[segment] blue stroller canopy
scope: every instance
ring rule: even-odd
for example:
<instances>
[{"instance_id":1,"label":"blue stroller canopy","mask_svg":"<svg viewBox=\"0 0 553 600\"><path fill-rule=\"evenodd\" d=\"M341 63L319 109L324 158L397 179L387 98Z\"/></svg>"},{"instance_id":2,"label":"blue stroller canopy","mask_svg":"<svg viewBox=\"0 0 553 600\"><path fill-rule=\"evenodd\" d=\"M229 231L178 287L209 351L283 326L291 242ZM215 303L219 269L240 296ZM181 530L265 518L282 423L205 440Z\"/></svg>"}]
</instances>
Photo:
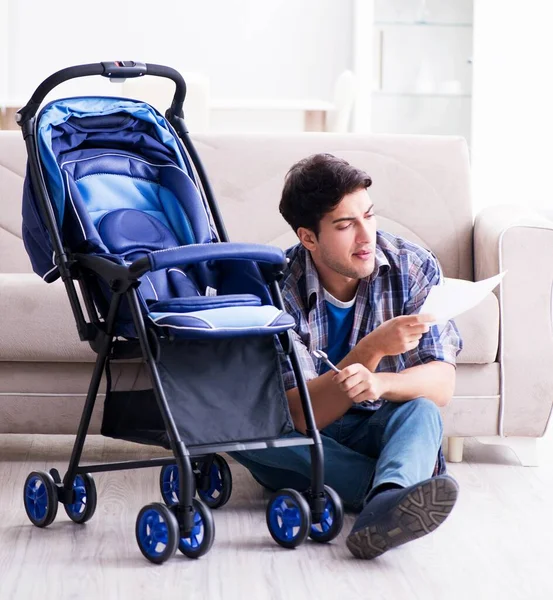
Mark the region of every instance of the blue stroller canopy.
<instances>
[{"instance_id":1,"label":"blue stroller canopy","mask_svg":"<svg viewBox=\"0 0 553 600\"><path fill-rule=\"evenodd\" d=\"M186 193L180 195L190 198L189 205L196 208L190 212L203 222L191 224L185 208L167 198L162 200L165 210L169 211L168 219L157 211L163 223L170 226L180 244L208 241L215 237L205 203L195 184L193 171L179 141L164 118L148 104L125 99L94 97L65 99L51 103L42 110L37 123L37 144L43 167L43 175L63 243L74 250L109 252L98 236L95 226L101 216L111 208L110 199L118 208L129 191L129 181L132 176L135 185L142 173L131 172L131 166L125 157L136 156L137 147L143 160L141 167L150 171L156 166L164 172L164 178L169 181L169 187L184 186ZM27 175L23 195L23 239L34 270L49 283L60 276L54 263L52 243L39 209L35 193ZM87 159L95 158L88 163L98 172L97 158L103 152L112 165L118 159L118 172L103 176L103 181L87 186L94 172L87 172ZM150 191L150 201L134 208L155 213L155 191ZM76 178L81 182L81 194L70 194ZM194 239L193 225L202 232L201 239ZM147 192L149 178L143 177L142 191ZM65 221L68 205L73 214ZM82 199L87 205L74 205Z\"/></svg>"}]
</instances>

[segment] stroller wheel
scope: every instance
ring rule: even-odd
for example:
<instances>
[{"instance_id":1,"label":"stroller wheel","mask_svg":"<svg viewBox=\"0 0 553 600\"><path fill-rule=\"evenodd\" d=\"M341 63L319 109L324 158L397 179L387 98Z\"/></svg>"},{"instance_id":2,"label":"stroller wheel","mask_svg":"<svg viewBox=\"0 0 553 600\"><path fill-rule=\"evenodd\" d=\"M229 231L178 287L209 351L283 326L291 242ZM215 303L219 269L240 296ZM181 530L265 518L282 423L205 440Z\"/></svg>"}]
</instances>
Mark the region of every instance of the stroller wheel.
<instances>
[{"instance_id":1,"label":"stroller wheel","mask_svg":"<svg viewBox=\"0 0 553 600\"><path fill-rule=\"evenodd\" d=\"M269 531L274 540L280 545L286 548L294 548L300 545L307 539L311 526L311 512L308 504L304 497L294 489L284 488L274 493L271 497L267 506L266 515L266 520Z\"/></svg>"},{"instance_id":2,"label":"stroller wheel","mask_svg":"<svg viewBox=\"0 0 553 600\"><path fill-rule=\"evenodd\" d=\"M85 474L78 474L73 481L73 490L75 497L75 503L64 505L65 510L70 519L77 523L82 524L91 519L95 512L97 503L97 495L95 483L93 477L87 473Z\"/></svg>"},{"instance_id":3,"label":"stroller wheel","mask_svg":"<svg viewBox=\"0 0 553 600\"><path fill-rule=\"evenodd\" d=\"M311 525L309 536L313 541L321 543L328 542L336 538L339 534L342 528L344 515L343 505L340 496L336 493L334 489L324 485L325 499L326 501L323 514L320 521Z\"/></svg>"},{"instance_id":4,"label":"stroller wheel","mask_svg":"<svg viewBox=\"0 0 553 600\"><path fill-rule=\"evenodd\" d=\"M160 473L160 488L163 500L166 505L170 507L179 503L179 474L177 465L172 464L163 466Z\"/></svg>"},{"instance_id":5,"label":"stroller wheel","mask_svg":"<svg viewBox=\"0 0 553 600\"><path fill-rule=\"evenodd\" d=\"M176 550L179 539L179 527L176 518L169 508L160 503L153 503L143 507L139 513L136 522L135 532L138 545L143 555L153 563L160 564L173 556Z\"/></svg>"},{"instance_id":6,"label":"stroller wheel","mask_svg":"<svg viewBox=\"0 0 553 600\"><path fill-rule=\"evenodd\" d=\"M199 497L211 508L215 509L220 507L227 503L232 493L232 475L227 462L221 455L215 455L209 475L209 487L206 489L201 489L199 483L200 483L201 475L197 478L197 489Z\"/></svg>"},{"instance_id":7,"label":"stroller wheel","mask_svg":"<svg viewBox=\"0 0 553 600\"><path fill-rule=\"evenodd\" d=\"M32 523L38 527L45 527L51 524L54 520L56 516L58 508L58 497L56 485L51 475L45 472L31 472L28 476L25 482L23 495L24 505L27 515Z\"/></svg>"},{"instance_id":8,"label":"stroller wheel","mask_svg":"<svg viewBox=\"0 0 553 600\"><path fill-rule=\"evenodd\" d=\"M188 537L181 537L179 543L178 548L181 553L190 558L198 558L209 551L214 541L215 533L215 527L213 517L210 509L205 503L198 499L192 499L194 511L194 525Z\"/></svg>"}]
</instances>

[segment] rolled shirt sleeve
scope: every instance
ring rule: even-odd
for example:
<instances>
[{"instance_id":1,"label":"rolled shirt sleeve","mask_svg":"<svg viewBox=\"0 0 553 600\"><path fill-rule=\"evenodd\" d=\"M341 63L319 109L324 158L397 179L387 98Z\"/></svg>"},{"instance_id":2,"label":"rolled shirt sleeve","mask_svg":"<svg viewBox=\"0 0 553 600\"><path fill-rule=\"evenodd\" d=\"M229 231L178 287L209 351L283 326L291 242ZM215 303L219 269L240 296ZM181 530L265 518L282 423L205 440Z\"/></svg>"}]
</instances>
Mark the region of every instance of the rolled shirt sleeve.
<instances>
[{"instance_id":1,"label":"rolled shirt sleeve","mask_svg":"<svg viewBox=\"0 0 553 600\"><path fill-rule=\"evenodd\" d=\"M305 380L308 381L317 378L318 374L315 368L314 362L306 346L296 331L291 331L294 342L294 346ZM297 383L290 359L282 350L280 356L281 371L283 379L284 385L286 391L297 387Z\"/></svg>"}]
</instances>

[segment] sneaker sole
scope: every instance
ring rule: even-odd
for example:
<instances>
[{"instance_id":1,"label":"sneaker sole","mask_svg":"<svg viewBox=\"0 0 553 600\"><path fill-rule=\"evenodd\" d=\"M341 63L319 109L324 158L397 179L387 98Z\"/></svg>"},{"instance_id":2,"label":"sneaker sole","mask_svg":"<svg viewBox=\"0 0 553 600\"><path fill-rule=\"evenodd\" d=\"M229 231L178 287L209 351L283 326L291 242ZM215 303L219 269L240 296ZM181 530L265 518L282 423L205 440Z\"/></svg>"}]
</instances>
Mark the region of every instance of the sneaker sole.
<instances>
[{"instance_id":1,"label":"sneaker sole","mask_svg":"<svg viewBox=\"0 0 553 600\"><path fill-rule=\"evenodd\" d=\"M406 496L393 511L385 522L369 526L349 535L346 541L347 546L355 557L365 559L373 559L394 547L419 538L430 533L443 523L453 509L458 493L458 487L454 480L449 478L433 478Z\"/></svg>"}]
</instances>

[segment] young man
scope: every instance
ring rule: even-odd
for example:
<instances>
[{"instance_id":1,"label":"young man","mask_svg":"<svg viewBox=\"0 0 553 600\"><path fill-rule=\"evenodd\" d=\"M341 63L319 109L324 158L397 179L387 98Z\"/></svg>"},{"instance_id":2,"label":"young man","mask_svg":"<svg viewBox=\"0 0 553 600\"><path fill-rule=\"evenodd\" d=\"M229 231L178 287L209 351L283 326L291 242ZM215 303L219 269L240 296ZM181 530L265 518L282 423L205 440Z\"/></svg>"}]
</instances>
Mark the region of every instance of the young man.
<instances>
[{"instance_id":1,"label":"young man","mask_svg":"<svg viewBox=\"0 0 553 600\"><path fill-rule=\"evenodd\" d=\"M336 489L349 509L362 509L347 539L347 546L356 557L371 559L394 547L431 532L444 521L453 508L459 490L454 480L446 475L441 449L442 423L438 407L446 405L454 394L456 356L463 346L453 321L443 327L431 326L433 315L417 314L431 287L442 282L440 266L432 253L408 241L376 229L373 203L367 191L372 181L366 173L329 154L317 154L296 163L287 174L279 210L302 242L288 251L289 265L281 286L286 309L296 319L295 346L306 378L317 425L321 431L325 458L325 483ZM306 446L233 453L260 483L271 489L291 486L301 491L310 485L310 453ZM281 368L297 436L305 432L305 424L295 377L287 359ZM341 371L331 371L311 353L320 348Z\"/></svg>"}]
</instances>

